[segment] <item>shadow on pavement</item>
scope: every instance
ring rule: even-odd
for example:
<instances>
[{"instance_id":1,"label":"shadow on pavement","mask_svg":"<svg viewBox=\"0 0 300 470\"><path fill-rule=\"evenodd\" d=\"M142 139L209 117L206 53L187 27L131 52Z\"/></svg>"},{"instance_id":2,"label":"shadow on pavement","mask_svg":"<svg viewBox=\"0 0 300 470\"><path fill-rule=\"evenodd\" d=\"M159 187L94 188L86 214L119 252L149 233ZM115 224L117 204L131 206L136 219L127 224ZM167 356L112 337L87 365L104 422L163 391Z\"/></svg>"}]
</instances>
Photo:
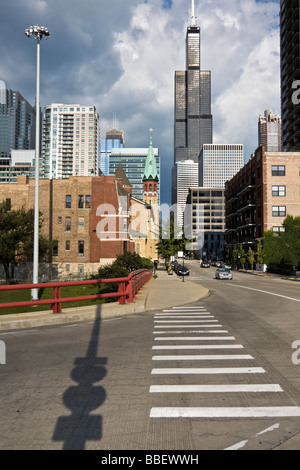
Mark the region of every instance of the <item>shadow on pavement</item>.
<instances>
[{"instance_id":1,"label":"shadow on pavement","mask_svg":"<svg viewBox=\"0 0 300 470\"><path fill-rule=\"evenodd\" d=\"M105 390L102 386L94 385L106 376L106 368L107 358L97 357L97 351L99 344L101 325L101 304L97 309L96 315L89 343L85 357L77 357L74 361L74 367L71 372L71 377L77 384L68 388L63 395L63 403L72 413L67 416L62 416L58 418L52 439L54 441L62 441L63 445L63 450L84 450L87 441L99 441L102 437L102 416L98 414L90 414L105 402L106 396Z\"/></svg>"}]
</instances>

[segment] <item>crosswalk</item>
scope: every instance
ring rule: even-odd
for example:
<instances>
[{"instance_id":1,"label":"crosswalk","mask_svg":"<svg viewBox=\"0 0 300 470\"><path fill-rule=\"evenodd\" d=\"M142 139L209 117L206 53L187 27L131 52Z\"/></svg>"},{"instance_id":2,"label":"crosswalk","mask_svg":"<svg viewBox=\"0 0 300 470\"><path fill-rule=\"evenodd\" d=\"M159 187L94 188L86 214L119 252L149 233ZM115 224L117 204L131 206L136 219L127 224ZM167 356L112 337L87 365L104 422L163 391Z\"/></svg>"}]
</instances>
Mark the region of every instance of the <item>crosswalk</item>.
<instances>
[{"instance_id":1,"label":"crosswalk","mask_svg":"<svg viewBox=\"0 0 300 470\"><path fill-rule=\"evenodd\" d=\"M200 419L231 418L261 418L300 417L300 406L290 406L289 400L282 400L289 405L282 405L281 397L285 394L279 383L268 383L266 370L257 363L252 355L244 352L243 344L238 344L236 340L203 305L192 307L174 307L155 314L154 321L152 356L153 366L151 373L154 382L150 387L150 392L154 405L150 411L150 418L196 418ZM238 404L242 402L243 406L219 406L224 400L224 396L230 396L230 403ZM181 396L181 401L173 397ZM185 406L178 406L184 401ZM216 406L209 406L212 401Z\"/></svg>"}]
</instances>

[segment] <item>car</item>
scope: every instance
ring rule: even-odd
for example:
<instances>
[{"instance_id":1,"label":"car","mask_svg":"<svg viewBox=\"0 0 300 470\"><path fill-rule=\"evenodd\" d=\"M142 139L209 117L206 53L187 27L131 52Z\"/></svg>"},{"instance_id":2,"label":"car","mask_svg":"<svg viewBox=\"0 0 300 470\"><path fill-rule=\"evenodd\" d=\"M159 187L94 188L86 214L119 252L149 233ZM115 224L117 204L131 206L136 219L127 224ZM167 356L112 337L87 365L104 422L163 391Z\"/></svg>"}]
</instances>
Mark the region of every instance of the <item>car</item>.
<instances>
[{"instance_id":1,"label":"car","mask_svg":"<svg viewBox=\"0 0 300 470\"><path fill-rule=\"evenodd\" d=\"M202 261L201 266L200 264L201 268L210 268L210 263L207 261Z\"/></svg>"},{"instance_id":2,"label":"car","mask_svg":"<svg viewBox=\"0 0 300 470\"><path fill-rule=\"evenodd\" d=\"M189 269L185 266L179 266L178 271L177 269L177 274L180 276L185 276L190 274Z\"/></svg>"},{"instance_id":3,"label":"car","mask_svg":"<svg viewBox=\"0 0 300 470\"><path fill-rule=\"evenodd\" d=\"M226 268L218 268L215 274L215 279L225 279L232 280L233 278L233 276L230 270Z\"/></svg>"}]
</instances>

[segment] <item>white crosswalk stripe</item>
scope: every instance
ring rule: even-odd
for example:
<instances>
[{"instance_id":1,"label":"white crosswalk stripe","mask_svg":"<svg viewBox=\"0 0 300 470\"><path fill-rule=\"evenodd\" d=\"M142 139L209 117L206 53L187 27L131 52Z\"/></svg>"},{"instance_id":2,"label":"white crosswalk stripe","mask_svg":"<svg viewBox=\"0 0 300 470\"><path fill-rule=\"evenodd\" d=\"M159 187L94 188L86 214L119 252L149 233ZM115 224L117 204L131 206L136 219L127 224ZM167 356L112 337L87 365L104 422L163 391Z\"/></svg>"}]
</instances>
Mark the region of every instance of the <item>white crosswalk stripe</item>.
<instances>
[{"instance_id":1,"label":"white crosswalk stripe","mask_svg":"<svg viewBox=\"0 0 300 470\"><path fill-rule=\"evenodd\" d=\"M266 406L253 406L237 406L233 407L225 406L177 406L167 407L159 406L159 397L168 394L184 394L188 396L199 397L201 404L212 394L216 396L226 394L244 394L250 402L257 395L264 393L278 395L283 395L284 391L278 383L263 383L257 380L258 377L266 377L266 370L255 363L247 367L246 362L256 360L251 354L235 354L229 350L245 349L243 345L237 344L234 336L230 336L227 330L223 330L218 320L203 306L176 307L156 313L154 317L154 339L155 343L152 347L152 351L160 351L160 355L152 355L152 360L157 363L161 363L162 367L152 368L151 376L160 378L160 383L151 385L149 391L155 402L150 411L150 418L190 418L207 419L222 418L226 419L235 418L261 418L300 417L300 406L270 406L266 397ZM193 377L193 383L182 383L181 377ZM246 374L249 378L246 383L239 383L238 378ZM218 383L203 383L205 376L207 381L216 377ZM188 351L200 351L204 354L188 354ZM181 362L188 363L186 367L178 367ZM170 363L170 367L165 367L164 361ZM228 377L226 381L221 383L224 377ZM208 364L217 364L208 368ZM178 383L173 383L178 376ZM162 354L165 350L170 354ZM232 383L228 383L228 379L232 379ZM225 365L220 367L219 362ZM230 361L234 366L229 366ZM194 366L199 363L200 367ZM180 351L181 355L175 352ZM167 382L172 379L172 383Z\"/></svg>"}]
</instances>

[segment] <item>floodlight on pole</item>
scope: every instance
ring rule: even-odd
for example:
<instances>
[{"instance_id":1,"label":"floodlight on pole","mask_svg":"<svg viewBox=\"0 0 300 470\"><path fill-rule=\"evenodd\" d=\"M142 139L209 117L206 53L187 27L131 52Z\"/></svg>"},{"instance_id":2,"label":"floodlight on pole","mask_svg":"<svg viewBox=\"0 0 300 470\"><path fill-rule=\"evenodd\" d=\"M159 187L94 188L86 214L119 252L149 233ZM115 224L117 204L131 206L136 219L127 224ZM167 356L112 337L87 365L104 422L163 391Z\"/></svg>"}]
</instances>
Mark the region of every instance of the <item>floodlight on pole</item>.
<instances>
[{"instance_id":1,"label":"floodlight on pole","mask_svg":"<svg viewBox=\"0 0 300 470\"><path fill-rule=\"evenodd\" d=\"M40 148L40 42L43 37L47 38L50 37L50 33L46 27L35 25L37 26L31 26L25 30L25 35L28 37L35 36L37 43L37 63L36 86L36 138L35 161L35 186L34 209L34 242L33 265L33 284L38 284L39 244L39 170ZM32 289L31 294L32 300L38 300L38 289Z\"/></svg>"}]
</instances>

